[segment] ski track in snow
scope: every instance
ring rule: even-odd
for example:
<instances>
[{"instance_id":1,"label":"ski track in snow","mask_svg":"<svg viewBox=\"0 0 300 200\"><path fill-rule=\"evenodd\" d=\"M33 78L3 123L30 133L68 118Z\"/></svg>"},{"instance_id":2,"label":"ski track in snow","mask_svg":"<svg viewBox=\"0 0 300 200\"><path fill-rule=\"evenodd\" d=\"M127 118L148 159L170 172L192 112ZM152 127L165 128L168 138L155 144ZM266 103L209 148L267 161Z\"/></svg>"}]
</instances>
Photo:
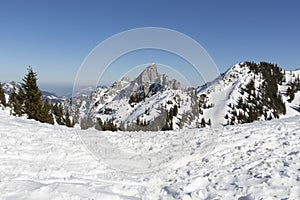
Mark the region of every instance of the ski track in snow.
<instances>
[{"instance_id":1,"label":"ski track in snow","mask_svg":"<svg viewBox=\"0 0 300 200\"><path fill-rule=\"evenodd\" d=\"M132 172L117 170L109 166L105 160L97 160L82 143L76 131L82 135L86 133L91 142L91 134L100 132L87 131L43 124L30 120L12 117L5 111L0 111L0 199L37 199L70 199L74 200L81 199L237 199L241 200L260 199L300 199L300 117L289 118L282 120L275 120L235 126L228 126L222 129L217 129L213 132L219 136L211 140L211 129L187 129L182 131L149 133L126 132L102 133L102 137L111 142L111 146L100 142L94 146L89 147L106 147L106 157L113 156L116 148L132 154L157 156L157 160L153 159L148 166L136 166L134 162L126 165ZM126 159L120 155L114 161L115 166L125 164ZM151 170L151 166L156 166L155 170L142 173L138 169L145 167ZM163 160L161 156L168 156L171 158ZM139 173L133 173L135 169Z\"/></svg>"}]
</instances>

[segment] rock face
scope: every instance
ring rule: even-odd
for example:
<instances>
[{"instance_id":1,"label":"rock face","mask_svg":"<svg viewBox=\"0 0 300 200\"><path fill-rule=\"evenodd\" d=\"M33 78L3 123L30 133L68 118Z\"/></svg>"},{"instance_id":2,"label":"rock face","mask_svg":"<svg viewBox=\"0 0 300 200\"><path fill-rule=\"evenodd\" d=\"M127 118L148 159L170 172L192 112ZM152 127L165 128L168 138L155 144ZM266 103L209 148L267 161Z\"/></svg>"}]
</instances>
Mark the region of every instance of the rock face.
<instances>
[{"instance_id":1,"label":"rock face","mask_svg":"<svg viewBox=\"0 0 300 200\"><path fill-rule=\"evenodd\" d=\"M119 90L118 94L115 99L120 99L125 97L129 97L133 94L137 93L141 93L146 96L150 96L166 88L176 90L180 89L180 82L174 79L170 80L168 76L164 74L159 74L157 69L157 65L154 63L150 65L138 76L138 77L131 81L126 77L122 78L120 81L116 82L113 86L118 85L122 82L122 86ZM124 87L124 81L126 85L128 86Z\"/></svg>"},{"instance_id":2,"label":"rock face","mask_svg":"<svg viewBox=\"0 0 300 200\"><path fill-rule=\"evenodd\" d=\"M144 70L134 81L137 85L141 86L145 86L150 84L159 84L164 87L167 87L171 89L176 89L174 90L180 89L180 82L174 79L169 80L169 77L165 74L159 74L157 69L157 65L154 63L153 63Z\"/></svg>"},{"instance_id":3,"label":"rock face","mask_svg":"<svg viewBox=\"0 0 300 200\"><path fill-rule=\"evenodd\" d=\"M157 68L156 64L152 64L146 68L136 79L135 82L139 85L143 85L151 83L156 83L160 76L157 70Z\"/></svg>"},{"instance_id":4,"label":"rock face","mask_svg":"<svg viewBox=\"0 0 300 200\"><path fill-rule=\"evenodd\" d=\"M167 75L163 74L160 77L159 83L164 86L166 86L171 89L177 90L180 89L181 85L180 86L180 82L175 79L173 79L169 80L169 77Z\"/></svg>"},{"instance_id":5,"label":"rock face","mask_svg":"<svg viewBox=\"0 0 300 200\"><path fill-rule=\"evenodd\" d=\"M174 79L169 80L169 77L165 74L159 74L157 69L157 65L153 63L144 70L132 83L132 89L131 94L137 92L138 90L139 94L141 92L145 94L147 96L154 94L166 88L168 88L176 90L180 89L180 82Z\"/></svg>"}]
</instances>

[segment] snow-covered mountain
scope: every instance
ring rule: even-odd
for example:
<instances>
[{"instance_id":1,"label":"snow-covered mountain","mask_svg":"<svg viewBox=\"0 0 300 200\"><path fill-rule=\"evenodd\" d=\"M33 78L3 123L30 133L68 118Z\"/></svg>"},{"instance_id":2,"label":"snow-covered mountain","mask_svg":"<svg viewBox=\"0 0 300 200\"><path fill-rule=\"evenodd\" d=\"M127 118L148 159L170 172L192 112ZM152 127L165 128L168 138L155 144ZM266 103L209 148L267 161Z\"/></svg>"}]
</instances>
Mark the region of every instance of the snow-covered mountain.
<instances>
[{"instance_id":1,"label":"snow-covered mountain","mask_svg":"<svg viewBox=\"0 0 300 200\"><path fill-rule=\"evenodd\" d=\"M299 115L299 108L300 98L299 70L286 72L277 66L272 64L263 62L259 63L243 62L245 63L236 64L220 77L218 78L206 88L198 90L198 94L205 94L209 98L208 102L212 103L214 106L206 111L203 116L213 116L212 121L213 125L220 125L245 123L260 120L268 120L274 118L281 118ZM292 87L292 92L295 96L291 102L290 98L287 94L287 88Z\"/></svg>"},{"instance_id":2,"label":"snow-covered mountain","mask_svg":"<svg viewBox=\"0 0 300 200\"><path fill-rule=\"evenodd\" d=\"M175 129L201 127L208 125L214 126L220 126L230 124L246 123L258 120L268 120L274 118L279 118L299 115L300 89L299 70L286 72L276 65L264 62L258 63L246 62L232 66L229 70L213 81L195 89L191 88L187 90L181 89L178 81L168 79L167 75L158 73L157 69L155 64L148 66L138 77L131 81L126 77L116 82L109 88L104 89L100 88L93 92L83 100L75 100L76 108L80 107L80 118L84 119L83 123L85 127L93 126L91 122L86 126L86 121L98 123L102 126L104 122L108 122L121 130L148 130ZM292 100L287 94L287 88L290 88L294 96Z\"/></svg>"},{"instance_id":3,"label":"snow-covered mountain","mask_svg":"<svg viewBox=\"0 0 300 200\"><path fill-rule=\"evenodd\" d=\"M199 109L198 98L193 90L182 90L178 81L174 79L170 80L167 75L158 73L156 64L152 64L145 69L141 74L132 81L128 78L124 77L119 81L115 82L110 88L99 88L88 97L84 99L74 98L73 102L80 111L75 112L83 118L91 118L96 124L100 121L100 123L110 122L119 129L124 130L161 130L162 128L171 129L178 129L184 127L195 127L198 120Z\"/></svg>"},{"instance_id":4,"label":"snow-covered mountain","mask_svg":"<svg viewBox=\"0 0 300 200\"><path fill-rule=\"evenodd\" d=\"M68 110L74 118L76 122L81 124L83 129L95 126L101 130L126 130L130 131L147 130L171 130L209 126L216 127L231 124L236 124L247 123L259 120L269 120L275 118L283 118L298 115L300 110L299 108L300 98L300 70L290 71L286 72L276 65L264 62L258 63L248 62L244 62L235 65L214 80L196 88L182 89L179 82L173 79L169 79L167 75L159 73L155 64L151 64L138 76L131 81L127 76L113 83L111 87L99 87L94 90L89 87L79 91L78 95L74 95L73 98L59 97L51 93L43 92L43 98L48 100L53 103L57 102L62 105L65 111ZM17 90L21 84L14 82L10 82L2 85L7 97L15 86ZM89 91L84 95L82 91Z\"/></svg>"}]
</instances>

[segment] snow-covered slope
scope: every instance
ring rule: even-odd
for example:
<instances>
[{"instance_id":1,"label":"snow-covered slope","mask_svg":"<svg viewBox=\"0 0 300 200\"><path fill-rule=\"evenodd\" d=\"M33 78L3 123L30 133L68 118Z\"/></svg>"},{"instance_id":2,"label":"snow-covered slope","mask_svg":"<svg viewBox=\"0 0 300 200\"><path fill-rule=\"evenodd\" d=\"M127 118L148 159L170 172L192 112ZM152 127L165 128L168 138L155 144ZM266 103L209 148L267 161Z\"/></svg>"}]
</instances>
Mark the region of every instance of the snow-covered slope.
<instances>
[{"instance_id":1,"label":"snow-covered slope","mask_svg":"<svg viewBox=\"0 0 300 200\"><path fill-rule=\"evenodd\" d=\"M148 66L137 78L132 81L126 78L116 82L103 93L102 90L93 92L89 101L89 107L80 116L88 116L92 118L97 125L96 118L101 119L101 123L109 120L121 130L161 130L164 124L168 124L169 128L176 129L202 127L205 125L211 125L215 127L231 124L236 124L247 123L258 120L268 120L274 118L281 118L299 115L300 87L299 70L287 72L287 73L276 65L264 62L259 63L247 62L243 62L233 66L225 73L218 77L213 81L202 86L197 89L191 88L187 90L180 89L180 83L175 80L168 80L167 76L159 74L155 64ZM294 87L295 97L292 102L287 95L287 87ZM178 110L175 115L171 115L170 119L166 116L162 119L162 115L170 115L174 109Z\"/></svg>"},{"instance_id":2,"label":"snow-covered slope","mask_svg":"<svg viewBox=\"0 0 300 200\"><path fill-rule=\"evenodd\" d=\"M116 81L113 85L105 90L98 89L94 92L92 92L90 96L84 100L79 100L80 98L74 98L75 105L74 108L80 108L75 112L80 113L80 118L89 117L93 120L100 119L104 122L111 120L121 130L161 130L166 123L167 114L171 109L175 109L173 117L173 111L172 113L170 127L177 129L185 127L196 127L199 117L198 99L197 98L193 91L183 90L180 87L180 83L174 79L170 80L167 75L158 73L156 64L151 64L137 77L131 81L128 77L123 77L120 81Z\"/></svg>"},{"instance_id":3,"label":"snow-covered slope","mask_svg":"<svg viewBox=\"0 0 300 200\"><path fill-rule=\"evenodd\" d=\"M237 100L240 95L240 88L244 85L246 85L253 76L253 74L249 72L249 68L240 66L242 64L237 64L232 67L220 78L218 78L213 82L206 88L204 90L200 90L198 94L207 94L210 102L214 104L215 106L209 109L205 114L205 116L209 115L212 116L214 126L223 125L227 123L224 117L227 113L227 107L229 103L233 103Z\"/></svg>"},{"instance_id":4,"label":"snow-covered slope","mask_svg":"<svg viewBox=\"0 0 300 200\"><path fill-rule=\"evenodd\" d=\"M279 66L263 62L259 63L244 62L235 65L229 69L229 70L206 87L201 87L198 91L198 95L207 94L208 100L208 103L215 105L204 112L204 118L211 118L213 126L244 123L252 116L254 120L266 120L274 118L284 118L299 115L300 92L295 90L295 97L292 102L288 102L287 89L294 81L295 88L300 86L296 79L299 79L300 70L286 72L278 67Z\"/></svg>"},{"instance_id":5,"label":"snow-covered slope","mask_svg":"<svg viewBox=\"0 0 300 200\"><path fill-rule=\"evenodd\" d=\"M23 118L16 118L1 110L0 119L0 199L6 200L13 199L23 200L34 199L62 199L66 200L73 199L189 199L300 199L300 117L251 123L243 125L229 126L222 129L192 129L183 131L138 133L134 132L100 132L93 130L84 131L79 129L69 129L65 127L47 125ZM117 150L145 156L152 155L162 155L158 152L168 153L164 162L158 162L160 157L146 161L144 166L138 165L134 162L126 162L126 158L116 156ZM91 153L93 146L105 150L107 158L113 159L116 155L114 163L104 159L96 160ZM83 141L87 140L91 141L89 148L81 143L79 135L84 136ZM102 140L96 143L97 133ZM147 173L141 173L142 169L149 169ZM157 166L156 170L152 171L150 166ZM131 167L123 170L119 166ZM108 145L107 141L112 142L112 146Z\"/></svg>"},{"instance_id":6,"label":"snow-covered slope","mask_svg":"<svg viewBox=\"0 0 300 200\"><path fill-rule=\"evenodd\" d=\"M295 82L298 78L299 80L300 73L300 69L292 71L294 70L284 72L285 76L285 84L279 86L279 89L282 94L283 94L283 98L286 104L287 108L287 114L284 116L282 117L288 117L292 116L299 115L300 109L299 111L300 103L300 91L296 91L295 94L295 98L290 102L288 101L289 97L287 95L287 90L290 85L291 82Z\"/></svg>"}]
</instances>

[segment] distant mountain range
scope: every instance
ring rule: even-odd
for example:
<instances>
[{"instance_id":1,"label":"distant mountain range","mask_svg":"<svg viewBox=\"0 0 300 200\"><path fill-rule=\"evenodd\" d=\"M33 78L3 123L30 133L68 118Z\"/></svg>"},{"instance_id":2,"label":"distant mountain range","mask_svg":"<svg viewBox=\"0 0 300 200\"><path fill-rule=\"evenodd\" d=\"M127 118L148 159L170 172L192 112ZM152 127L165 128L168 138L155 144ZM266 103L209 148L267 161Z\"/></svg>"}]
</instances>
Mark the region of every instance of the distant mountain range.
<instances>
[{"instance_id":1,"label":"distant mountain range","mask_svg":"<svg viewBox=\"0 0 300 200\"><path fill-rule=\"evenodd\" d=\"M101 130L127 130L131 131L142 130L165 130L211 126L220 126L232 124L246 123L259 120L268 120L274 118L281 118L298 115L299 114L300 92L300 79L299 81L300 70L290 71L286 72L276 65L264 62L258 63L248 62L244 62L235 65L226 72L218 77L213 81L197 88L181 89L180 82L174 79L170 79L166 74L159 74L156 65L152 64L145 69L139 76L132 80L127 77L113 83L111 87L99 87L94 90L91 88L84 89L85 92L76 94L72 99L65 97L58 97L54 94L43 91L43 98L48 100L53 103L59 102L64 108L69 110L77 121L84 128L95 127ZM1 84L5 92L8 96L14 87L19 88L21 84L14 82ZM84 95L87 91L91 95Z\"/></svg>"},{"instance_id":2,"label":"distant mountain range","mask_svg":"<svg viewBox=\"0 0 300 200\"><path fill-rule=\"evenodd\" d=\"M15 89L16 93L21 87L21 83L13 81L9 82L7 82L2 84L2 87L7 98L8 99L10 94L11 94L14 89ZM63 96L58 96L54 93L45 91L40 91L42 92L42 96L43 100L47 100L52 103L60 102L64 101L69 98Z\"/></svg>"}]
</instances>

